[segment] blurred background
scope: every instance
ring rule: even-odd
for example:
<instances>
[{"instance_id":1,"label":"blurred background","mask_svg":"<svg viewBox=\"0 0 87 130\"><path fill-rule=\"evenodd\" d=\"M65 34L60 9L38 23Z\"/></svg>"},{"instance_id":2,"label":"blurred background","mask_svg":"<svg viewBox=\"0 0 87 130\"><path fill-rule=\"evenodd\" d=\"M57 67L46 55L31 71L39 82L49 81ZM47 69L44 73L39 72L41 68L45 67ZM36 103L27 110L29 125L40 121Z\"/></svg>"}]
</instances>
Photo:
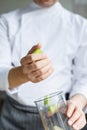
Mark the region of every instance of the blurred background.
<instances>
[{"instance_id":1,"label":"blurred background","mask_svg":"<svg viewBox=\"0 0 87 130\"><path fill-rule=\"evenodd\" d=\"M60 4L61 2L63 6L71 11L75 13L77 13L81 15L86 18L87 18L87 0L59 0L60 2ZM3 13L13 10L17 8L18 8L22 7L26 5L33 0L0 0L0 14Z\"/></svg>"}]
</instances>

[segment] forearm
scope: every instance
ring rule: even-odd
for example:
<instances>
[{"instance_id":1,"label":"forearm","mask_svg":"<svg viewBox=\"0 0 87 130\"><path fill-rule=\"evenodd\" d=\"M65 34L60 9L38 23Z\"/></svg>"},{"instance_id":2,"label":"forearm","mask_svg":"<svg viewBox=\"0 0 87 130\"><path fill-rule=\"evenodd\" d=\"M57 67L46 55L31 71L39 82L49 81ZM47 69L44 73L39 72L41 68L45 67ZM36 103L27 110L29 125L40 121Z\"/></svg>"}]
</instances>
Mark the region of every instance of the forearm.
<instances>
[{"instance_id":1,"label":"forearm","mask_svg":"<svg viewBox=\"0 0 87 130\"><path fill-rule=\"evenodd\" d=\"M73 96L72 95L71 100L82 109L87 105L87 100L84 95L78 94L77 94Z\"/></svg>"},{"instance_id":2,"label":"forearm","mask_svg":"<svg viewBox=\"0 0 87 130\"><path fill-rule=\"evenodd\" d=\"M19 67L13 68L9 71L8 78L9 85L9 89L12 89L18 86L19 85L20 85L29 81L29 77L28 79L27 75L25 75L22 71L22 69L20 65Z\"/></svg>"}]
</instances>

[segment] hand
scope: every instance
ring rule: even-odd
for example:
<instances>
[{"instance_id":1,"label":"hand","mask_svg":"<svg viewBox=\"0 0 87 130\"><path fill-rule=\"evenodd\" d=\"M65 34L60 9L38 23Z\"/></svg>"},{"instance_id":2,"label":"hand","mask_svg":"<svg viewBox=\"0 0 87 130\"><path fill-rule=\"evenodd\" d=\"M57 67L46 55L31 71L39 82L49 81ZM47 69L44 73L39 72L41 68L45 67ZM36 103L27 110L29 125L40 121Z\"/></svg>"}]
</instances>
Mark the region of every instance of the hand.
<instances>
[{"instance_id":1,"label":"hand","mask_svg":"<svg viewBox=\"0 0 87 130\"><path fill-rule=\"evenodd\" d=\"M47 56L43 52L40 54L33 54L34 50L42 47L41 46L40 44L35 45L37 46L33 46L27 55L21 59L21 64L23 73L28 76L29 81L34 82L34 83L39 82L45 79L51 75L53 71L53 68L51 62Z\"/></svg>"},{"instance_id":2,"label":"hand","mask_svg":"<svg viewBox=\"0 0 87 130\"><path fill-rule=\"evenodd\" d=\"M84 112L83 112L81 108L80 110L80 107L75 104L72 100L70 100L67 102L67 106L68 108L66 112L67 117L69 118L68 123L71 127L72 126L73 129L75 130L79 130L83 128L86 124L86 120Z\"/></svg>"}]
</instances>

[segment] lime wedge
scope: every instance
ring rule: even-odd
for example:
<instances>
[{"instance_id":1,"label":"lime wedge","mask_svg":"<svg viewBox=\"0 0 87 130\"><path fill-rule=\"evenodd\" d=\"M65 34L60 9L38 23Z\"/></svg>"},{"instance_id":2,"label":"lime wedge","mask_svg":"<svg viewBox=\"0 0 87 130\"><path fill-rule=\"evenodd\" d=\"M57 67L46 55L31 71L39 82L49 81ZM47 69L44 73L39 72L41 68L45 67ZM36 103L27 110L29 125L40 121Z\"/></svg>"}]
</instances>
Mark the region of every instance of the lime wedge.
<instances>
[{"instance_id":1,"label":"lime wedge","mask_svg":"<svg viewBox=\"0 0 87 130\"><path fill-rule=\"evenodd\" d=\"M49 105L49 100L50 102L49 97L50 96L46 96L44 99L44 104L45 106Z\"/></svg>"},{"instance_id":2,"label":"lime wedge","mask_svg":"<svg viewBox=\"0 0 87 130\"><path fill-rule=\"evenodd\" d=\"M52 105L48 107L48 111L52 114L56 113L58 108L57 104L53 105Z\"/></svg>"},{"instance_id":3,"label":"lime wedge","mask_svg":"<svg viewBox=\"0 0 87 130\"><path fill-rule=\"evenodd\" d=\"M33 53L35 54L39 54L43 52L42 51L41 49L36 49Z\"/></svg>"}]
</instances>

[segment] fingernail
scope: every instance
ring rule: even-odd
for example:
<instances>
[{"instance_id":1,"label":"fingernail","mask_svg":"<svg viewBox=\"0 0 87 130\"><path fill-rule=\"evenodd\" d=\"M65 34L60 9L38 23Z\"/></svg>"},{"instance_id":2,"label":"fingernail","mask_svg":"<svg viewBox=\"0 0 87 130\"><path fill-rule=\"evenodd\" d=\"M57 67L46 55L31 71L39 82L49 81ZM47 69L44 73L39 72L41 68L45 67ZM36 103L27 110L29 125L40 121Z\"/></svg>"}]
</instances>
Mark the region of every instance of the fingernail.
<instances>
[{"instance_id":1,"label":"fingernail","mask_svg":"<svg viewBox=\"0 0 87 130\"><path fill-rule=\"evenodd\" d=\"M67 116L70 117L71 115L71 113L67 113Z\"/></svg>"},{"instance_id":2,"label":"fingernail","mask_svg":"<svg viewBox=\"0 0 87 130\"><path fill-rule=\"evenodd\" d=\"M74 129L79 130L77 125L73 125Z\"/></svg>"},{"instance_id":3,"label":"fingernail","mask_svg":"<svg viewBox=\"0 0 87 130\"><path fill-rule=\"evenodd\" d=\"M70 126L73 124L73 123L70 119L68 122Z\"/></svg>"}]
</instances>

